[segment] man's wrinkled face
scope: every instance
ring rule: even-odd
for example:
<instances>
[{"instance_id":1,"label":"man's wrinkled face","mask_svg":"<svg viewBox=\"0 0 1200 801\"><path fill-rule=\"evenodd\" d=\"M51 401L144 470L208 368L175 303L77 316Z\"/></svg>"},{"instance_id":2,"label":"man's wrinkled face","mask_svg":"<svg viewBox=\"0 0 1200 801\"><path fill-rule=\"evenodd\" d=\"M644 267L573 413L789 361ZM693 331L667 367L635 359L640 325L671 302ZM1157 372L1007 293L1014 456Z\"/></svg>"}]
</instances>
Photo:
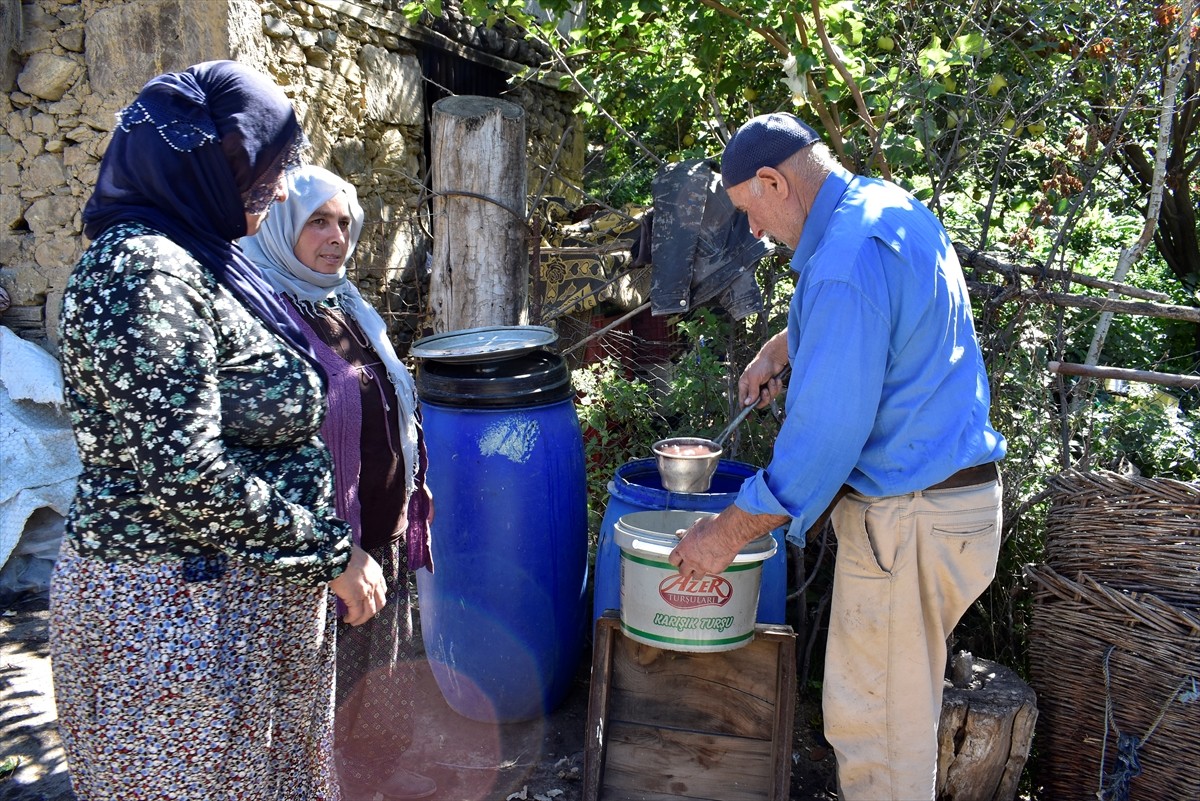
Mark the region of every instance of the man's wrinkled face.
<instances>
[{"instance_id":1,"label":"man's wrinkled face","mask_svg":"<svg viewBox=\"0 0 1200 801\"><path fill-rule=\"evenodd\" d=\"M757 239L768 235L772 240L796 249L804 219L793 218L798 215L798 209L790 209L787 203L789 196L787 185L782 176L774 169L761 171L758 175L725 190L734 206L747 214L750 230Z\"/></svg>"}]
</instances>

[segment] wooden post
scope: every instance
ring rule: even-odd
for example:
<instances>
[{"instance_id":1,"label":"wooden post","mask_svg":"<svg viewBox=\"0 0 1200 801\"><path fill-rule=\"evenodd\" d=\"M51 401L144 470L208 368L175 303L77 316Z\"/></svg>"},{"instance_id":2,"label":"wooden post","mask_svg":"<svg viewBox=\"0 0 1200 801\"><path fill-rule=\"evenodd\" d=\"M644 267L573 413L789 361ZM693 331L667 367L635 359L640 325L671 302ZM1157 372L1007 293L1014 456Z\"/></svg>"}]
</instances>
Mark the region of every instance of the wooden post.
<instances>
[{"instance_id":1,"label":"wooden post","mask_svg":"<svg viewBox=\"0 0 1200 801\"><path fill-rule=\"evenodd\" d=\"M1048 361L1047 370L1055 373L1101 379L1115 379L1175 387L1190 390L1200 386L1200 377L1150 371L1053 361Z\"/></svg>"},{"instance_id":2,"label":"wooden post","mask_svg":"<svg viewBox=\"0 0 1200 801\"><path fill-rule=\"evenodd\" d=\"M523 108L508 101L476 96L457 96L441 99L433 105L432 136L433 229L434 239L430 291L430 324L436 333L484 326L525 324L528 319L528 228L526 222L526 140Z\"/></svg>"}]
</instances>

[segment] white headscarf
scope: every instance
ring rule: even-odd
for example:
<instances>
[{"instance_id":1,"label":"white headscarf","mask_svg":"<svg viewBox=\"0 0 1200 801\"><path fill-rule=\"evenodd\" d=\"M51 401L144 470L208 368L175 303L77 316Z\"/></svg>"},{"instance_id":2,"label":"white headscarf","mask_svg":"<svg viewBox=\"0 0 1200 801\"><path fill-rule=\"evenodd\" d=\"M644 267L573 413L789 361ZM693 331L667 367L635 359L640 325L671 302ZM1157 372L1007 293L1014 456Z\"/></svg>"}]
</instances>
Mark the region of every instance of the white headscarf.
<instances>
[{"instance_id":1,"label":"white headscarf","mask_svg":"<svg viewBox=\"0 0 1200 801\"><path fill-rule=\"evenodd\" d=\"M294 248L304 226L313 213L340 192L345 194L351 217L351 223L346 260L352 255L363 227L364 215L353 186L332 172L312 164L292 169L286 175L287 201L274 204L258 233L238 241L244 252L262 271L264 278L276 292L301 303L317 304L334 298L345 312L357 322L383 362L398 399L397 415L406 474L407 497L412 498L418 464L415 414L417 399L411 374L398 357L387 335L386 325L381 316L363 299L356 286L348 280L345 263L332 275L309 269L295 257Z\"/></svg>"}]
</instances>

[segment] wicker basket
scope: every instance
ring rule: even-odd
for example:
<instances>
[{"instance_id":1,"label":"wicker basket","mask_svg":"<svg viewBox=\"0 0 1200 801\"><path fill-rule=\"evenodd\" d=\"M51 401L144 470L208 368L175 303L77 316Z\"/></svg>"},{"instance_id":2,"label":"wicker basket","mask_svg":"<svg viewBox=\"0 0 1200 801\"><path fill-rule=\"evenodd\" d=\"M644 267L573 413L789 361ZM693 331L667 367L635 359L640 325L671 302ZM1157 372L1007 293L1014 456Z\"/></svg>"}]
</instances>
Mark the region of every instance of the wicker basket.
<instances>
[{"instance_id":1,"label":"wicker basket","mask_svg":"<svg viewBox=\"0 0 1200 801\"><path fill-rule=\"evenodd\" d=\"M1169 480L1125 477L1114 473L1086 473L1074 471L1059 475L1049 482L1053 500L1046 536L1045 563L1061 575L1072 576L1082 572L1102 585L1131 592L1148 592L1181 609L1200 610L1200 486Z\"/></svg>"},{"instance_id":2,"label":"wicker basket","mask_svg":"<svg viewBox=\"0 0 1200 801\"><path fill-rule=\"evenodd\" d=\"M1200 798L1200 699L1191 697L1200 684L1200 531L1200 492L1192 485L1103 474L1066 473L1053 481L1055 494L1046 541L1047 564L1025 568L1035 587L1033 623L1029 634L1031 683L1039 698L1037 744L1041 756L1039 774L1049 799L1095 799L1105 782L1107 797L1151 801ZM1131 735L1141 775L1118 760L1119 735ZM1119 785L1127 781L1127 796Z\"/></svg>"}]
</instances>

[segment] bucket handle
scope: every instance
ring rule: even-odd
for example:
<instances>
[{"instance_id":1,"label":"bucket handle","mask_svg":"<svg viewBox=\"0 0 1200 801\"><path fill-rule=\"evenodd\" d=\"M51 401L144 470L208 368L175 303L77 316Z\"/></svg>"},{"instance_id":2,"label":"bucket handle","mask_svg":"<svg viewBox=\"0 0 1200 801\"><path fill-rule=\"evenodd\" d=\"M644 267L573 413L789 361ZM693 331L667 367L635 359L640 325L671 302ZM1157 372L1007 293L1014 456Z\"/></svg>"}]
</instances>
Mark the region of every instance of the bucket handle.
<instances>
[{"instance_id":1,"label":"bucket handle","mask_svg":"<svg viewBox=\"0 0 1200 801\"><path fill-rule=\"evenodd\" d=\"M672 552L674 547L633 537L631 549L665 558ZM775 555L778 545L771 536L771 546L768 550L752 553L738 553L732 560L731 564L741 564L759 561L764 561Z\"/></svg>"}]
</instances>

